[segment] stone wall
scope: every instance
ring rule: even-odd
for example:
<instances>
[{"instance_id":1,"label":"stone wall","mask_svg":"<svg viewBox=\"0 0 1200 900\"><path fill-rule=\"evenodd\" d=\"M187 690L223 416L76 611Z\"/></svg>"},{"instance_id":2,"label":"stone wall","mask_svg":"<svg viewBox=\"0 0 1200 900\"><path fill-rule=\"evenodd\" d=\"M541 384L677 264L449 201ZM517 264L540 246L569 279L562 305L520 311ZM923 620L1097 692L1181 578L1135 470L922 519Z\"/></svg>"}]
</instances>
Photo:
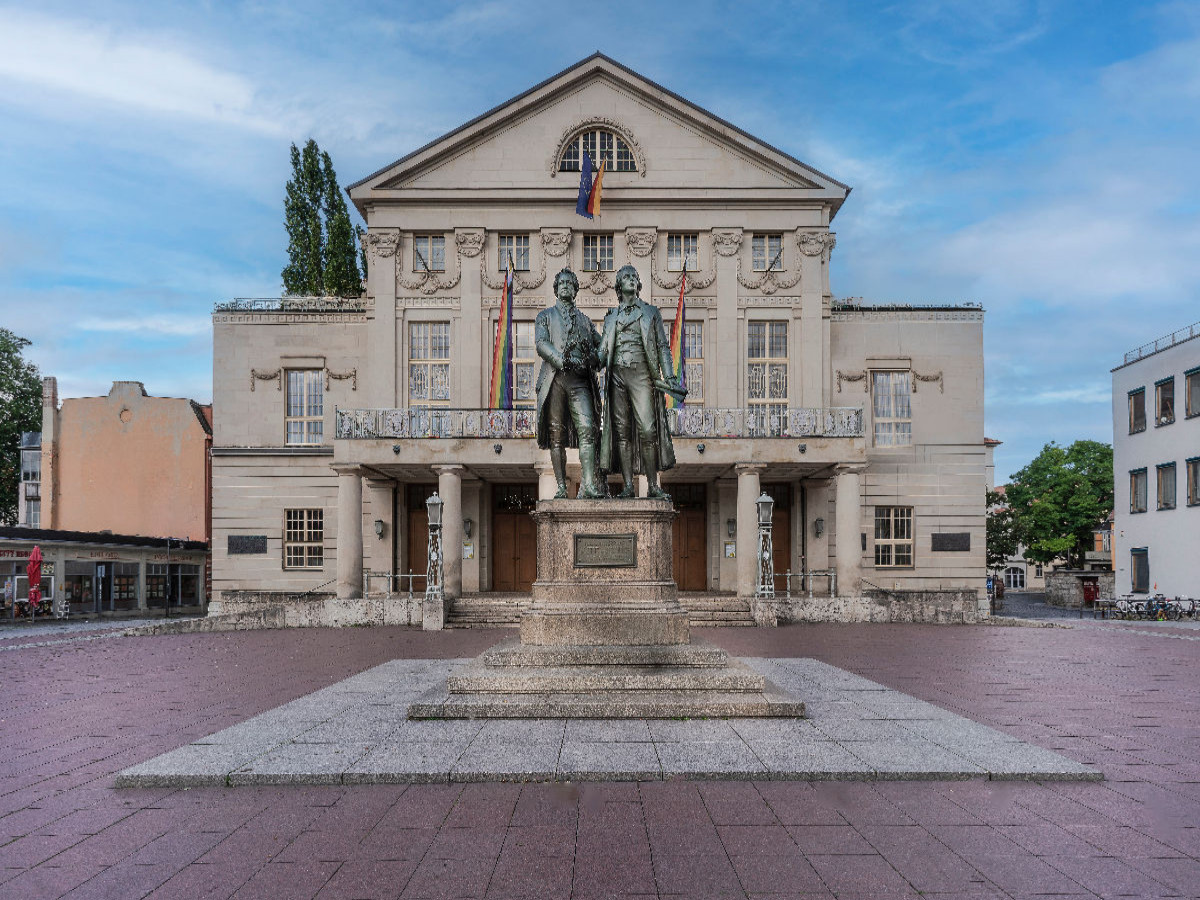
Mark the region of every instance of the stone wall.
<instances>
[{"instance_id":1,"label":"stone wall","mask_svg":"<svg viewBox=\"0 0 1200 900\"><path fill-rule=\"evenodd\" d=\"M1111 572L1060 569L1046 572L1046 599L1049 605L1066 608L1079 608L1083 600L1083 584L1080 577L1095 578L1098 585L1098 598L1113 598L1115 594L1115 573Z\"/></svg>"},{"instance_id":2,"label":"stone wall","mask_svg":"<svg viewBox=\"0 0 1200 900\"><path fill-rule=\"evenodd\" d=\"M887 623L972 624L986 617L980 613L978 593L970 590L902 590L887 592L871 592L864 596L797 598L776 601L774 605L779 623L814 622L833 622L850 623L873 622Z\"/></svg>"},{"instance_id":3,"label":"stone wall","mask_svg":"<svg viewBox=\"0 0 1200 900\"><path fill-rule=\"evenodd\" d=\"M379 625L420 625L422 620L422 595L410 599L407 594L394 596L351 599L339 599L332 594L312 594L301 597L285 592L259 591L223 591L218 599L210 604L210 614L231 622L262 622L256 627L333 627Z\"/></svg>"}]
</instances>

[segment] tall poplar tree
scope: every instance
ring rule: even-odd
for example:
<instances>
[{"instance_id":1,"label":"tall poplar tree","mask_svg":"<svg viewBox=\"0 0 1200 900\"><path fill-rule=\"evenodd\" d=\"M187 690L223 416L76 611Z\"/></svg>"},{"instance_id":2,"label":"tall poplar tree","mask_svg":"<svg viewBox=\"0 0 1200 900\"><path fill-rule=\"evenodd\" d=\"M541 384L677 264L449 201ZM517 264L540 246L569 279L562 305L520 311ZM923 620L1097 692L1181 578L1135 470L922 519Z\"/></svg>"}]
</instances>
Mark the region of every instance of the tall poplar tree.
<instances>
[{"instance_id":1,"label":"tall poplar tree","mask_svg":"<svg viewBox=\"0 0 1200 900\"><path fill-rule=\"evenodd\" d=\"M285 293L296 295L356 297L361 294L363 273L359 267L360 256L356 244L358 230L353 225L329 155L321 150L313 139L309 139L302 150L291 144L292 177L286 185L285 209L289 261L281 272Z\"/></svg>"}]
</instances>

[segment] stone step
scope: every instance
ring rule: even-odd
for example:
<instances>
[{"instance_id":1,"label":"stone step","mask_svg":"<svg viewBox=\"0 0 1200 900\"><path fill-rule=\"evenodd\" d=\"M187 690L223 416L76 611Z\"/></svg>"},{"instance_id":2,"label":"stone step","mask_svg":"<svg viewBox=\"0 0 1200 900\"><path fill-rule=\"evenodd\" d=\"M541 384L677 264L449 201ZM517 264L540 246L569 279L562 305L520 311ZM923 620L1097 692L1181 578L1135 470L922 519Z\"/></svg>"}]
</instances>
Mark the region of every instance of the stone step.
<instances>
[{"instance_id":1,"label":"stone step","mask_svg":"<svg viewBox=\"0 0 1200 900\"><path fill-rule=\"evenodd\" d=\"M768 682L762 692L688 691L649 690L645 691L599 691L581 694L520 694L500 695L488 693L450 694L444 685L431 689L409 706L409 719L446 718L669 718L692 717L804 717L805 704Z\"/></svg>"},{"instance_id":2,"label":"stone step","mask_svg":"<svg viewBox=\"0 0 1200 900\"><path fill-rule=\"evenodd\" d=\"M735 660L725 667L627 666L524 667L472 665L448 677L448 687L452 694L488 693L511 694L588 694L596 692L675 691L762 692L766 681L761 674Z\"/></svg>"},{"instance_id":3,"label":"stone step","mask_svg":"<svg viewBox=\"0 0 1200 900\"><path fill-rule=\"evenodd\" d=\"M517 641L508 641L497 645L484 652L480 658L484 665L499 667L530 666L554 668L568 666L630 666L721 667L728 665L729 657L724 649L703 640L694 640L687 644L656 645L579 646L527 645Z\"/></svg>"}]
</instances>

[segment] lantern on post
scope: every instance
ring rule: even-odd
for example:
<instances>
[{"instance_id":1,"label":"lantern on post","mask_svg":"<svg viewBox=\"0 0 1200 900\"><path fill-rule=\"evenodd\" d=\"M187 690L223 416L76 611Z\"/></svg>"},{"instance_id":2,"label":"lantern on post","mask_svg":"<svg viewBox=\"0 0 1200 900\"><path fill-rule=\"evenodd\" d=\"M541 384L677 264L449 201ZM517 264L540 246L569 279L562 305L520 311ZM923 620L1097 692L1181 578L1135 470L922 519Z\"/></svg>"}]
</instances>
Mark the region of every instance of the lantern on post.
<instances>
[{"instance_id":1,"label":"lantern on post","mask_svg":"<svg viewBox=\"0 0 1200 900\"><path fill-rule=\"evenodd\" d=\"M772 523L774 499L764 491L756 501L758 516L758 573L755 596L759 598L773 598L775 594L774 583Z\"/></svg>"},{"instance_id":2,"label":"lantern on post","mask_svg":"<svg viewBox=\"0 0 1200 900\"><path fill-rule=\"evenodd\" d=\"M443 598L443 583L442 518L443 502L436 492L426 500L428 523L428 539L427 556L428 562L425 600L430 601L436 600L440 602Z\"/></svg>"}]
</instances>

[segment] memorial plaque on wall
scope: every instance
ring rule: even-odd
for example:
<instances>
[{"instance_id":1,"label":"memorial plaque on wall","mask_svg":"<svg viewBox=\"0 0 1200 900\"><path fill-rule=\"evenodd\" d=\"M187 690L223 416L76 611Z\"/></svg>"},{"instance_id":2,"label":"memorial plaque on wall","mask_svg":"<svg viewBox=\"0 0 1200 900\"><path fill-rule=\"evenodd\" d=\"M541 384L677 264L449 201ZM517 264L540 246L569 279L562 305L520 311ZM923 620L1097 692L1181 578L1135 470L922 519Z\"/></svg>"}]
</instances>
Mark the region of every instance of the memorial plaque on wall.
<instances>
[{"instance_id":1,"label":"memorial plaque on wall","mask_svg":"<svg viewBox=\"0 0 1200 900\"><path fill-rule=\"evenodd\" d=\"M574 541L574 567L603 568L637 567L636 548L636 533L595 535L577 534Z\"/></svg>"},{"instance_id":2,"label":"memorial plaque on wall","mask_svg":"<svg viewBox=\"0 0 1200 900\"><path fill-rule=\"evenodd\" d=\"M267 554L267 537L263 535L228 535L227 551L228 555L244 555Z\"/></svg>"},{"instance_id":3,"label":"memorial plaque on wall","mask_svg":"<svg viewBox=\"0 0 1200 900\"><path fill-rule=\"evenodd\" d=\"M931 551L940 552L964 552L970 550L970 533L933 533Z\"/></svg>"}]
</instances>

